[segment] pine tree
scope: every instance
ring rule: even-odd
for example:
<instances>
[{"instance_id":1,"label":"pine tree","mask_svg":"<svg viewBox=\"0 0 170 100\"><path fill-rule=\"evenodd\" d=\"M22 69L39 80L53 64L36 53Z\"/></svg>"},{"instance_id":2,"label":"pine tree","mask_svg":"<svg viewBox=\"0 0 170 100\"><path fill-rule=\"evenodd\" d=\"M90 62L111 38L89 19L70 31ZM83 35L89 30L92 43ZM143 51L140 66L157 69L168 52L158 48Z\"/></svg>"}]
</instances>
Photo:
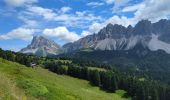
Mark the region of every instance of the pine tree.
<instances>
[{"instance_id":1,"label":"pine tree","mask_svg":"<svg viewBox=\"0 0 170 100\"><path fill-rule=\"evenodd\" d=\"M99 71L97 70L95 70L93 71L94 75L94 83L96 86L100 86L100 78Z\"/></svg>"},{"instance_id":2,"label":"pine tree","mask_svg":"<svg viewBox=\"0 0 170 100\"><path fill-rule=\"evenodd\" d=\"M98 70L89 70L88 73L88 78L89 80L93 85L100 86L100 76Z\"/></svg>"},{"instance_id":3,"label":"pine tree","mask_svg":"<svg viewBox=\"0 0 170 100\"><path fill-rule=\"evenodd\" d=\"M156 88L153 88L152 100L159 100L159 96L158 92Z\"/></svg>"},{"instance_id":4,"label":"pine tree","mask_svg":"<svg viewBox=\"0 0 170 100\"><path fill-rule=\"evenodd\" d=\"M80 72L81 75L82 80L83 79L87 79L88 69L87 67L83 67L82 69L81 67L81 74Z\"/></svg>"},{"instance_id":5,"label":"pine tree","mask_svg":"<svg viewBox=\"0 0 170 100\"><path fill-rule=\"evenodd\" d=\"M118 88L117 80L115 75L113 74L111 78L111 87L110 87L112 92L115 92Z\"/></svg>"},{"instance_id":6,"label":"pine tree","mask_svg":"<svg viewBox=\"0 0 170 100\"><path fill-rule=\"evenodd\" d=\"M101 84L103 89L110 90L111 84L111 74L108 72L101 72L100 76L101 74L100 78L101 76Z\"/></svg>"}]
</instances>

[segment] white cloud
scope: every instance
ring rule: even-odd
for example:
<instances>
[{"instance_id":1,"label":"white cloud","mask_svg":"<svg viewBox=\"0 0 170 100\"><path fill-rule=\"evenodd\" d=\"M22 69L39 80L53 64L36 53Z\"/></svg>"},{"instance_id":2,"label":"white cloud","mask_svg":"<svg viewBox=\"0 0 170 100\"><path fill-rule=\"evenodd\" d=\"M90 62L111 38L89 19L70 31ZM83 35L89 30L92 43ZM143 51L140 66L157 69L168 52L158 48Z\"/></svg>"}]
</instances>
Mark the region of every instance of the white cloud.
<instances>
[{"instance_id":1,"label":"white cloud","mask_svg":"<svg viewBox=\"0 0 170 100\"><path fill-rule=\"evenodd\" d=\"M88 35L91 35L92 33L88 31L82 31L81 36L82 37L84 37Z\"/></svg>"},{"instance_id":2,"label":"white cloud","mask_svg":"<svg viewBox=\"0 0 170 100\"><path fill-rule=\"evenodd\" d=\"M142 2L141 4L137 4L132 6L125 7L122 11L123 12L129 12L138 11L136 10L141 9L145 7L145 6Z\"/></svg>"},{"instance_id":3,"label":"white cloud","mask_svg":"<svg viewBox=\"0 0 170 100\"><path fill-rule=\"evenodd\" d=\"M132 0L114 0L114 5L112 9L113 9L113 13L120 13L122 9L122 7L129 5L127 4Z\"/></svg>"},{"instance_id":4,"label":"white cloud","mask_svg":"<svg viewBox=\"0 0 170 100\"><path fill-rule=\"evenodd\" d=\"M35 3L39 1L37 0L5 0L5 3L10 6L16 7L23 6L29 4Z\"/></svg>"},{"instance_id":5,"label":"white cloud","mask_svg":"<svg viewBox=\"0 0 170 100\"><path fill-rule=\"evenodd\" d=\"M104 27L102 23L100 23L94 22L93 24L89 26L89 31L92 33L98 33L99 30Z\"/></svg>"},{"instance_id":6,"label":"white cloud","mask_svg":"<svg viewBox=\"0 0 170 100\"><path fill-rule=\"evenodd\" d=\"M70 8L64 7L63 9L63 7L57 11L56 11L52 9L45 8L36 6L30 6L32 7L28 7L27 12L28 14L33 16L36 17L34 16L39 16L46 20L51 21L56 21L60 26L73 27L77 27L81 28L85 27L90 23L93 21L98 21L105 20L103 19L99 16L95 16L94 14L84 11L80 12L80 11L73 12L68 14L65 12L68 12Z\"/></svg>"},{"instance_id":7,"label":"white cloud","mask_svg":"<svg viewBox=\"0 0 170 100\"><path fill-rule=\"evenodd\" d=\"M123 7L127 6L128 4L129 6L129 2L133 0L104 0L105 3L111 5L113 5L112 10L113 13L120 13Z\"/></svg>"},{"instance_id":8,"label":"white cloud","mask_svg":"<svg viewBox=\"0 0 170 100\"><path fill-rule=\"evenodd\" d=\"M137 7L136 5L131 6L127 7L123 9L124 12L135 11L134 16L135 14L134 18L137 22L138 21L142 19L148 19L152 21L153 22L157 21L163 18L168 18L166 17L170 15L170 8L169 3L170 5L170 0L146 0L141 3L137 4L137 5L141 5Z\"/></svg>"},{"instance_id":9,"label":"white cloud","mask_svg":"<svg viewBox=\"0 0 170 100\"><path fill-rule=\"evenodd\" d=\"M134 25L135 24L133 19L132 18L128 18L124 16L122 16L120 17L115 15L115 16L112 17L108 19L103 23L104 25L105 26L110 23L114 25L115 24L123 25L123 26L127 27L129 25Z\"/></svg>"},{"instance_id":10,"label":"white cloud","mask_svg":"<svg viewBox=\"0 0 170 100\"><path fill-rule=\"evenodd\" d=\"M87 13L85 11L81 12L79 11L74 12L79 16L83 16Z\"/></svg>"},{"instance_id":11,"label":"white cloud","mask_svg":"<svg viewBox=\"0 0 170 100\"><path fill-rule=\"evenodd\" d=\"M31 15L35 15L33 16L38 15L45 17L44 18L44 19L51 20L52 20L57 16L56 13L54 13L52 9L44 8L36 6L30 6L32 7L28 7L28 11L31 11L29 12L33 14Z\"/></svg>"},{"instance_id":12,"label":"white cloud","mask_svg":"<svg viewBox=\"0 0 170 100\"><path fill-rule=\"evenodd\" d=\"M89 6L96 7L104 5L104 3L100 2L90 2L85 5Z\"/></svg>"},{"instance_id":13,"label":"white cloud","mask_svg":"<svg viewBox=\"0 0 170 100\"><path fill-rule=\"evenodd\" d=\"M62 7L61 10L62 13L64 13L68 12L73 8L67 7Z\"/></svg>"},{"instance_id":14,"label":"white cloud","mask_svg":"<svg viewBox=\"0 0 170 100\"><path fill-rule=\"evenodd\" d=\"M34 29L19 28L12 30L12 31L7 33L3 35L0 35L0 40L16 39L19 39L27 41L31 40L35 31Z\"/></svg>"},{"instance_id":15,"label":"white cloud","mask_svg":"<svg viewBox=\"0 0 170 100\"><path fill-rule=\"evenodd\" d=\"M70 14L58 14L53 20L58 22L65 26L70 27L83 28L87 26L88 25L93 21L100 20L98 21L103 20L100 16L96 16L90 13L84 12L86 11L81 12L77 11L77 13L76 11L74 15L74 13Z\"/></svg>"},{"instance_id":16,"label":"white cloud","mask_svg":"<svg viewBox=\"0 0 170 100\"><path fill-rule=\"evenodd\" d=\"M38 22L35 20L31 20L26 17L26 16L18 16L18 18L24 22L24 23L23 27L30 28L34 28L38 26Z\"/></svg>"},{"instance_id":17,"label":"white cloud","mask_svg":"<svg viewBox=\"0 0 170 100\"><path fill-rule=\"evenodd\" d=\"M59 27L51 29L44 29L43 34L47 36L53 37L57 37L57 38L68 42L72 42L77 40L81 37L79 36L74 32L70 32L66 27L62 26Z\"/></svg>"},{"instance_id":18,"label":"white cloud","mask_svg":"<svg viewBox=\"0 0 170 100\"><path fill-rule=\"evenodd\" d=\"M115 0L103 0L108 4L110 4L114 3Z\"/></svg>"}]
</instances>

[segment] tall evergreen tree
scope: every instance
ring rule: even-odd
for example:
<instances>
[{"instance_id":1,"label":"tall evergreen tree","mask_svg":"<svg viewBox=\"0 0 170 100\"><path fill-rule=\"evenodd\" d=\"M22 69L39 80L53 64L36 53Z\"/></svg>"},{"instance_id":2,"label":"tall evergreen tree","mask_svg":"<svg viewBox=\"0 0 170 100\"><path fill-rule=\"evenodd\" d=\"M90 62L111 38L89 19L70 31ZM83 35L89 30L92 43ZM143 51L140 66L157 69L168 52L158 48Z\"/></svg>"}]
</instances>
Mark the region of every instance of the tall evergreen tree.
<instances>
[{"instance_id":1,"label":"tall evergreen tree","mask_svg":"<svg viewBox=\"0 0 170 100\"><path fill-rule=\"evenodd\" d=\"M111 88L110 86L111 91L115 92L118 88L118 85L116 76L113 74L111 78Z\"/></svg>"}]
</instances>

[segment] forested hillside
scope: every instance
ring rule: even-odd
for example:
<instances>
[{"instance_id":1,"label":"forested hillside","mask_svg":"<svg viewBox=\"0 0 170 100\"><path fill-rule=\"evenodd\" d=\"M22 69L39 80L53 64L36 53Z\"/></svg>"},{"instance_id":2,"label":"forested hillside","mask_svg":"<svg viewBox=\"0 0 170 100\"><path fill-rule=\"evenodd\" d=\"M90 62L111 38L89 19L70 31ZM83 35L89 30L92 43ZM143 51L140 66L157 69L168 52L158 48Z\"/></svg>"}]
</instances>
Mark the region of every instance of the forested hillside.
<instances>
[{"instance_id":1,"label":"forested hillside","mask_svg":"<svg viewBox=\"0 0 170 100\"><path fill-rule=\"evenodd\" d=\"M125 98L120 97L123 96L125 92L126 91L120 90L115 92L117 93L111 93L101 90L97 87L90 85L88 81L82 80L77 78L73 78L65 75L58 75L40 67L32 68L21 65L17 63L8 61L0 58L0 99L5 100L100 100L128 100Z\"/></svg>"},{"instance_id":2,"label":"forested hillside","mask_svg":"<svg viewBox=\"0 0 170 100\"><path fill-rule=\"evenodd\" d=\"M37 65L41 65L44 68L48 69L53 72L62 75L67 75L81 79L83 79L88 80L91 84L92 85L99 87L103 90L109 92L114 93L119 90L124 90L128 93L123 94L123 97L132 97L133 100L168 100L168 99L170 95L170 90L169 86L165 84L155 80L148 78L148 76L144 75L143 76L133 75L126 73L118 71L115 66L113 66L98 64L94 62L89 62L81 60L72 59L68 58L60 58L56 59L50 58L38 58L33 56L23 55L16 53L11 52L9 51L5 51L1 50L2 55L3 54L2 58L18 62L22 64L28 65L32 62L37 63ZM17 60L22 57L22 60ZM13 57L13 59L10 58ZM36 58L36 62L35 61Z\"/></svg>"},{"instance_id":3,"label":"forested hillside","mask_svg":"<svg viewBox=\"0 0 170 100\"><path fill-rule=\"evenodd\" d=\"M68 57L73 59L73 58L77 59L77 63L80 59L80 61L86 61L95 62L99 64L103 64L112 66L122 72L137 76L146 76L151 79L157 80L158 81L163 82L170 85L170 77L169 79L170 73L170 55L165 52L162 50L154 51L150 51L149 49L138 46L138 47L131 50L123 50L115 51L117 50L109 51L110 50L105 51L97 50L99 51L90 50L86 50L76 51L71 53L59 55L59 57Z\"/></svg>"}]
</instances>

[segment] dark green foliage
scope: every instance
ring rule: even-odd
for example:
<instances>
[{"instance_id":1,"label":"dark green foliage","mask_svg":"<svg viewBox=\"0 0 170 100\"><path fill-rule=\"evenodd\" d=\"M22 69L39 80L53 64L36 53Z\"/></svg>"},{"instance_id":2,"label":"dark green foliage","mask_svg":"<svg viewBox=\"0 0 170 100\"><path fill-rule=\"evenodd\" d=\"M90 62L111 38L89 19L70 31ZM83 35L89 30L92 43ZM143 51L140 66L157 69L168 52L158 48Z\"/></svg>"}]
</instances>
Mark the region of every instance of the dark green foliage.
<instances>
[{"instance_id":1,"label":"dark green foliage","mask_svg":"<svg viewBox=\"0 0 170 100\"><path fill-rule=\"evenodd\" d=\"M139 46L131 50L108 50L103 51L97 50L91 52L81 51L74 51L76 52L63 55L74 59L74 63L79 63L82 65L89 65L95 66L97 62L98 64L97 66L100 67L99 64L101 65L106 68L107 67L102 65L106 64L108 67L108 64L117 69L125 73L137 76L142 76L144 75L148 77L149 78L156 80L160 80L160 81L165 83L170 84L170 77L169 79L170 73L170 54L168 54L165 52L161 50L155 51L150 51L150 50L146 48L142 48Z\"/></svg>"},{"instance_id":2,"label":"dark green foliage","mask_svg":"<svg viewBox=\"0 0 170 100\"><path fill-rule=\"evenodd\" d=\"M108 72L101 72L100 77L101 75L101 84L102 88L106 90L110 90L111 84L111 74Z\"/></svg>"},{"instance_id":3,"label":"dark green foliage","mask_svg":"<svg viewBox=\"0 0 170 100\"><path fill-rule=\"evenodd\" d=\"M63 65L62 65L58 67L57 72L59 74L67 74L67 67Z\"/></svg>"},{"instance_id":4,"label":"dark green foliage","mask_svg":"<svg viewBox=\"0 0 170 100\"><path fill-rule=\"evenodd\" d=\"M21 64L28 66L30 66L30 63L34 63L39 64L40 58L36 57L32 55L27 55L19 53L17 53L10 51L3 51L1 48L0 51L0 57L7 60L20 63Z\"/></svg>"},{"instance_id":5,"label":"dark green foliage","mask_svg":"<svg viewBox=\"0 0 170 100\"><path fill-rule=\"evenodd\" d=\"M57 73L58 74L67 74L67 66L63 65L61 64L63 63L51 61L46 61L48 62L44 63L45 67L46 68L53 72Z\"/></svg>"},{"instance_id":6,"label":"dark green foliage","mask_svg":"<svg viewBox=\"0 0 170 100\"><path fill-rule=\"evenodd\" d=\"M68 69L68 75L72 75L71 76L80 78L81 77L80 72L81 74L81 68L74 66L69 66Z\"/></svg>"},{"instance_id":7,"label":"dark green foliage","mask_svg":"<svg viewBox=\"0 0 170 100\"><path fill-rule=\"evenodd\" d=\"M100 86L100 75L98 70L89 70L88 73L88 79L93 85Z\"/></svg>"},{"instance_id":8,"label":"dark green foliage","mask_svg":"<svg viewBox=\"0 0 170 100\"><path fill-rule=\"evenodd\" d=\"M88 79L88 75L87 77L88 73L88 68L87 67L82 67L81 70L80 74L81 73L80 77L83 79Z\"/></svg>"},{"instance_id":9,"label":"dark green foliage","mask_svg":"<svg viewBox=\"0 0 170 100\"><path fill-rule=\"evenodd\" d=\"M153 72L148 70L148 72L142 71L138 73L136 71L134 74L134 69L132 69L136 67L132 67L126 71L121 72L114 66L87 61L72 59L69 58L73 63L63 62L59 60L61 59L56 60L56 59L45 58L41 58L29 55L26 55L9 51L4 51L0 48L0 57L1 57L8 60L17 62L25 65L30 66L30 63L33 62L37 64L42 64L47 69L48 69L53 72L59 74L63 74L72 76L78 78L89 80L92 85L98 86L103 89L110 92L114 92L119 89L124 89L127 93L127 94L123 96L128 96L132 97L132 100L169 100L170 96L170 88L168 84L162 83L165 82L161 80L166 79L170 76L164 76L164 74L162 75L163 70L160 70L161 74L156 75L157 71L154 71L157 69L153 69L154 73ZM93 70L87 67L91 66L89 67L93 66L95 67L104 68L105 70L106 71ZM36 85L40 87L44 92L45 88L44 87L38 84ZM152 80L156 78L155 77L160 77L162 78L157 78L155 79L159 79L163 82L161 83L160 81ZM149 62L143 61L146 62L144 66L148 66ZM148 67L141 67L144 69L142 70L148 69ZM68 58L66 58L62 58L61 60L67 59L68 60ZM152 79L152 75L154 75L153 78ZM116 56L121 56L119 55L118 55ZM156 60L157 61L159 62L160 61ZM28 84L29 85L33 83Z\"/></svg>"},{"instance_id":10,"label":"dark green foliage","mask_svg":"<svg viewBox=\"0 0 170 100\"><path fill-rule=\"evenodd\" d=\"M118 88L118 80L116 75L114 74L112 74L111 81L111 89L109 89L113 92L115 92Z\"/></svg>"}]
</instances>

